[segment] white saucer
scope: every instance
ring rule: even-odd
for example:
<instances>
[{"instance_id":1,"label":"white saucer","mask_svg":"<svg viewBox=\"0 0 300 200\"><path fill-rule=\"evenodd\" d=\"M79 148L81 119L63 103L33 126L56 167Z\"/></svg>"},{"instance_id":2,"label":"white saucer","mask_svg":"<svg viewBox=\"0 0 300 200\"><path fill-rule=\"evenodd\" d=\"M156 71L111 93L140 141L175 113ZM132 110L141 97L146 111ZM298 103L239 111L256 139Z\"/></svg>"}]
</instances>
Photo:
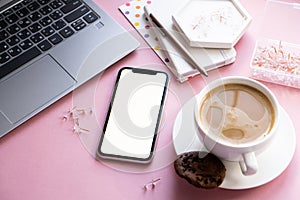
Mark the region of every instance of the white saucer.
<instances>
[{"instance_id":1,"label":"white saucer","mask_svg":"<svg viewBox=\"0 0 300 200\"><path fill-rule=\"evenodd\" d=\"M269 182L281 174L289 164L294 154L296 146L296 139L294 126L285 110L281 106L280 111L280 124L278 128L279 133L278 134L269 148L258 156L257 155L259 170L255 175L249 176L244 176L241 172L238 162L233 162L222 160L226 168L226 175L224 180L220 187L226 189L246 189L259 186ZM205 148L197 135L198 129L194 119L194 113L193 111L195 102L195 98L191 98L182 108L179 112L176 118L173 129L173 142L175 150L178 155L185 152L204 150Z\"/></svg>"}]
</instances>

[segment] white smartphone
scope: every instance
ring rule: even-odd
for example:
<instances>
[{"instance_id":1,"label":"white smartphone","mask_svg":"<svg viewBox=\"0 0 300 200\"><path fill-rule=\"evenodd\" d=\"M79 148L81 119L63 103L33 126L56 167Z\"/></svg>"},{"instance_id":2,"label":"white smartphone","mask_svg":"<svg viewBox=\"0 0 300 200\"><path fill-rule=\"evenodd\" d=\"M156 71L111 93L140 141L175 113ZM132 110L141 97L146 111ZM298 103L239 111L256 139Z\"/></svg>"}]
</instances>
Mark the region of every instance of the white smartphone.
<instances>
[{"instance_id":1,"label":"white smartphone","mask_svg":"<svg viewBox=\"0 0 300 200\"><path fill-rule=\"evenodd\" d=\"M104 158L129 161L143 163L149 163L152 159L154 154L159 126L163 108L166 97L167 90L169 79L168 74L164 72L147 69L124 67L118 73L112 97L100 140L97 153L100 158Z\"/></svg>"}]
</instances>

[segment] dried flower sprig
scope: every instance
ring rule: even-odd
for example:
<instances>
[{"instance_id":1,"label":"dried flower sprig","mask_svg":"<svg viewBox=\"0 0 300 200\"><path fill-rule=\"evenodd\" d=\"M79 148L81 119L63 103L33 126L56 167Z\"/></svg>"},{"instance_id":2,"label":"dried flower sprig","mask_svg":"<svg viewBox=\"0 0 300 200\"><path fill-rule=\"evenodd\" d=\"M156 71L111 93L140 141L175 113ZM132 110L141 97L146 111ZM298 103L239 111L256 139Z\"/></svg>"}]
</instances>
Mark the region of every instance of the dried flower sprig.
<instances>
[{"instance_id":1,"label":"dried flower sprig","mask_svg":"<svg viewBox=\"0 0 300 200\"><path fill-rule=\"evenodd\" d=\"M76 133L88 133L89 131L88 129L80 127L80 117L81 117L87 114L92 114L92 109L90 108L82 109L84 108L77 108L76 106L71 109L67 111L67 113L63 115L62 119L64 120L62 121L72 120L74 124L73 131Z\"/></svg>"},{"instance_id":2,"label":"dried flower sprig","mask_svg":"<svg viewBox=\"0 0 300 200\"><path fill-rule=\"evenodd\" d=\"M152 190L154 190L157 184L157 183L161 181L161 178L155 178L157 179L152 179L151 182L146 183L143 188L144 188L145 191Z\"/></svg>"},{"instance_id":3,"label":"dried flower sprig","mask_svg":"<svg viewBox=\"0 0 300 200\"><path fill-rule=\"evenodd\" d=\"M190 28L192 32L196 33L201 37L209 37L209 34L213 31L215 35L215 31L219 30L220 27L223 27L223 29L226 33L231 35L235 35L238 30L239 30L245 19L242 16L241 18L238 12L234 12L234 9L230 6L226 6L224 7L216 7L212 9L208 9L199 10L199 13L195 16L192 19L190 23ZM222 35L224 34L223 32Z\"/></svg>"},{"instance_id":4,"label":"dried flower sprig","mask_svg":"<svg viewBox=\"0 0 300 200\"><path fill-rule=\"evenodd\" d=\"M300 75L300 51L299 46L297 50L297 48L286 45L283 44L281 40L277 43L275 42L271 42L267 44L259 44L258 43L257 48L252 61L252 65L255 66L263 68L294 75Z\"/></svg>"}]
</instances>

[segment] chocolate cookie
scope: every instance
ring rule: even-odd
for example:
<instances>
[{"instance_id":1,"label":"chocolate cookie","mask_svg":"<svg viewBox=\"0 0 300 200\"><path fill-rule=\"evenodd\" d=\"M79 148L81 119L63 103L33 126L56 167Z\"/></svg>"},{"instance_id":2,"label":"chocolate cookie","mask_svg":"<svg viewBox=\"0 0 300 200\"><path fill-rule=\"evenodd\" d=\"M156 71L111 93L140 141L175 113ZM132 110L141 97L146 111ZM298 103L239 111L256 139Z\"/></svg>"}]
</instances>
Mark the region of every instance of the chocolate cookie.
<instances>
[{"instance_id":1,"label":"chocolate cookie","mask_svg":"<svg viewBox=\"0 0 300 200\"><path fill-rule=\"evenodd\" d=\"M174 162L174 167L177 174L181 177L185 179L191 184L197 187L208 189L216 188L222 183L225 177L226 169L224 165L221 160L214 155L210 153L195 151L193 152L189 152L181 154Z\"/></svg>"}]
</instances>

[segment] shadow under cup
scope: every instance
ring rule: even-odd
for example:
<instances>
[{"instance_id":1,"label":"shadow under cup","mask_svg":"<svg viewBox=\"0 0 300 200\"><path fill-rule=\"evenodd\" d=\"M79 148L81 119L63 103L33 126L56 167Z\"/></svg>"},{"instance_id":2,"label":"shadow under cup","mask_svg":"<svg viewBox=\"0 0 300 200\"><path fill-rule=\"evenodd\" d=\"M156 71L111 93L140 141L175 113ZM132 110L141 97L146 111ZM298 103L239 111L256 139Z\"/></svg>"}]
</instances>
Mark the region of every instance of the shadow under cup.
<instances>
[{"instance_id":1,"label":"shadow under cup","mask_svg":"<svg viewBox=\"0 0 300 200\"><path fill-rule=\"evenodd\" d=\"M265 150L270 144L275 135L278 126L279 110L279 105L274 95L266 86L259 82L249 78L237 76L231 76L216 80L210 83L196 96L195 115L196 124L200 130L198 136L208 151L223 159L230 161L238 161L240 165L243 175L251 175L256 173L259 167L256 159L256 155Z\"/></svg>"}]
</instances>

